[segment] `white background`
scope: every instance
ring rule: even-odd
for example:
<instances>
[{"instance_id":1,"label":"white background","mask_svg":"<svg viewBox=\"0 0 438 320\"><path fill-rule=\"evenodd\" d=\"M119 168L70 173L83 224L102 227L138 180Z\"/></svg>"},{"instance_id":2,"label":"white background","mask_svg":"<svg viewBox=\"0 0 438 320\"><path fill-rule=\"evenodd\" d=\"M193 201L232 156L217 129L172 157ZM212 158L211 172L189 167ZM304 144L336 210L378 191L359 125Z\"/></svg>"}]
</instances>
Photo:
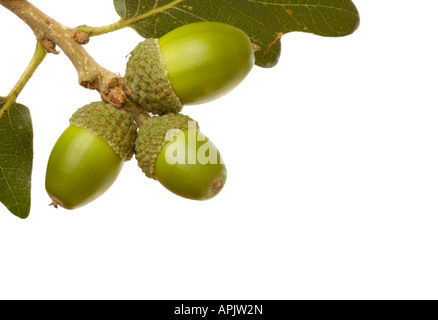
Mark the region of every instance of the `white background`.
<instances>
[{"instance_id":1,"label":"white background","mask_svg":"<svg viewBox=\"0 0 438 320\"><path fill-rule=\"evenodd\" d=\"M195 202L179 198L142 174L134 160L126 164L119 179L105 195L86 207L73 211L52 208L44 187L45 166L53 144L67 126L70 115L78 108L99 98L98 93L78 87L76 71L64 55L49 55L18 99L29 107L33 116L35 152L31 214L27 220L19 220L0 205L0 299L430 299L438 299L438 90L437 1L354 0L361 14L361 26L353 35L343 38L324 38L302 33L289 34L282 39L283 49L280 63L273 69L255 68L246 81L228 96L207 105L185 107L184 112L199 121L202 130L220 149L228 167L228 181L221 194L208 202ZM35 45L33 32L9 11L0 6L0 94L6 96L31 59ZM34 0L34 4L65 25L105 25L119 20L110 1L60 1ZM141 39L133 30L128 29L92 39L86 48L101 65L123 75L127 55Z\"/></svg>"}]
</instances>

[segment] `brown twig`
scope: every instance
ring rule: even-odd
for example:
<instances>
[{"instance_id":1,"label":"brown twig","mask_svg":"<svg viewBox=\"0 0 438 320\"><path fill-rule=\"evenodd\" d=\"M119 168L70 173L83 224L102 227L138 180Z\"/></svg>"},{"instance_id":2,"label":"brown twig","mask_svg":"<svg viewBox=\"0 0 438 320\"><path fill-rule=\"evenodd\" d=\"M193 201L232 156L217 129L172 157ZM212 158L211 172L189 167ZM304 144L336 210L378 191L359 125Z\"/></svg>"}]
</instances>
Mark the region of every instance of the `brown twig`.
<instances>
[{"instance_id":1,"label":"brown twig","mask_svg":"<svg viewBox=\"0 0 438 320\"><path fill-rule=\"evenodd\" d=\"M56 52L56 45L63 51L73 64L77 71L80 85L86 88L98 90L101 93L102 99L115 105L123 105L125 98L124 92L119 89L123 84L119 76L112 72L104 68L96 62L80 44L86 42L85 39L78 39L77 31L73 29L64 27L59 23L44 13L26 0L0 0L0 4L15 14L27 24L34 31L37 40L50 44L48 52Z\"/></svg>"}]
</instances>

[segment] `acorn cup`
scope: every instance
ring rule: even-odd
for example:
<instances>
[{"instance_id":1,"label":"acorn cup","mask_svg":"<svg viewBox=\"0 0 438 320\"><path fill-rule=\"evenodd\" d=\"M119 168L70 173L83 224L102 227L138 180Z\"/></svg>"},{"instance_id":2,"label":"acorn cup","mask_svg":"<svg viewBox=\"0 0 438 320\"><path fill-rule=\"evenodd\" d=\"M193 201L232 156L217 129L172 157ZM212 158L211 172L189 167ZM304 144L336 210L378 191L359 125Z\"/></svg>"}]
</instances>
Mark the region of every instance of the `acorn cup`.
<instances>
[{"instance_id":1,"label":"acorn cup","mask_svg":"<svg viewBox=\"0 0 438 320\"><path fill-rule=\"evenodd\" d=\"M157 180L170 191L184 198L195 200L207 200L213 198L222 190L227 178L227 171L219 152L212 142L199 131L198 124L188 116L170 113L165 115L148 118L141 126L138 132L138 137L135 143L135 155L139 166L148 178Z\"/></svg>"},{"instance_id":2,"label":"acorn cup","mask_svg":"<svg viewBox=\"0 0 438 320\"><path fill-rule=\"evenodd\" d=\"M128 94L132 100L149 112L156 114L177 113L181 111L184 105L206 103L219 98L234 89L248 74L254 65L255 61L253 45L246 33L235 27L225 23L209 22L199 22L182 26L171 31L159 39L147 39L139 44L132 52L127 65L124 79Z\"/></svg>"},{"instance_id":3,"label":"acorn cup","mask_svg":"<svg viewBox=\"0 0 438 320\"><path fill-rule=\"evenodd\" d=\"M56 207L60 206L66 209L75 209L83 206L96 199L109 189L119 175L125 161L130 160L134 153L134 145L137 134L137 127L131 113L104 102L94 102L79 109L72 115L69 126L58 139L52 151L48 161L45 185L48 193L52 200L52 204Z\"/></svg>"}]
</instances>

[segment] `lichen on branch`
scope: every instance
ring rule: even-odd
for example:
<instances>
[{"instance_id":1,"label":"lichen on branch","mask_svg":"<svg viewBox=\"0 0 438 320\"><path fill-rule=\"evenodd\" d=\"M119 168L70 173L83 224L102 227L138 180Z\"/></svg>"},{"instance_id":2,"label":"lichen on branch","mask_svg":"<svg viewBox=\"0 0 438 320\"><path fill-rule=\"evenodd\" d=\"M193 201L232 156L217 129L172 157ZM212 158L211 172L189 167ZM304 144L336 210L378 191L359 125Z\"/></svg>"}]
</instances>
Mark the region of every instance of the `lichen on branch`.
<instances>
[{"instance_id":1,"label":"lichen on branch","mask_svg":"<svg viewBox=\"0 0 438 320\"><path fill-rule=\"evenodd\" d=\"M65 27L55 20L50 17L26 0L0 0L0 4L15 14L29 26L33 31L38 41L54 44L48 53L56 53L56 46L58 46L70 60L76 69L78 74L78 80L80 85L89 89L95 89L101 93L102 99L115 105L122 105L126 96L120 92L122 81L118 75L106 69L96 62L93 58L83 47L81 43L88 42L81 38L78 42L77 30ZM116 93L112 92L116 89Z\"/></svg>"}]
</instances>

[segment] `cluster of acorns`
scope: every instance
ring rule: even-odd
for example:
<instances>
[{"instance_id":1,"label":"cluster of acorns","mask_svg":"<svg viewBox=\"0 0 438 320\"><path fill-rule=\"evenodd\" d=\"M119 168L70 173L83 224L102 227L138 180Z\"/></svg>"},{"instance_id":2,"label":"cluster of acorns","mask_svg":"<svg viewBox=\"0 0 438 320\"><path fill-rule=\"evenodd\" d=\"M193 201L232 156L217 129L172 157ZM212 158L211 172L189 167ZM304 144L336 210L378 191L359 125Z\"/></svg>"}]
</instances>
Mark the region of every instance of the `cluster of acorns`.
<instances>
[{"instance_id":1,"label":"cluster of acorns","mask_svg":"<svg viewBox=\"0 0 438 320\"><path fill-rule=\"evenodd\" d=\"M124 78L126 92L130 100L147 112L147 117L139 121L128 108L121 108L102 101L89 104L76 111L70 119L70 125L58 139L49 158L46 175L46 189L55 207L59 206L69 209L76 209L96 199L110 187L119 175L124 162L130 160L135 155L139 166L147 177L157 180L168 189L179 196L196 200L210 199L220 192L225 183L227 174L225 166L217 149L199 130L198 124L187 116L180 113L183 105L205 103L221 97L233 89L248 75L255 62L253 46L247 35L239 29L227 24L211 22L200 22L179 27L159 39L147 39L139 44L131 53Z\"/></svg>"}]
</instances>

